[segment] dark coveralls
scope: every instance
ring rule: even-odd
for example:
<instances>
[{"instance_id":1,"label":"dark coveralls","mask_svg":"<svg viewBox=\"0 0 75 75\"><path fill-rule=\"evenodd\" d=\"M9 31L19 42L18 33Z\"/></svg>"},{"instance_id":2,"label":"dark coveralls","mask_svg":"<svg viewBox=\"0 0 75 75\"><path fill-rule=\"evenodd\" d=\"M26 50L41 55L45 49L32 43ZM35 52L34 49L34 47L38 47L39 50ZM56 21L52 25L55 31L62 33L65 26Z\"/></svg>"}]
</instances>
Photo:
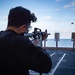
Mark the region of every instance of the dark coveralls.
<instances>
[{"instance_id":1,"label":"dark coveralls","mask_svg":"<svg viewBox=\"0 0 75 75\"><path fill-rule=\"evenodd\" d=\"M0 75L29 75L29 69L39 72L46 73L50 71L52 67L52 62L50 57L48 53L43 49L39 47L34 46L32 43L29 39L24 37L25 36L20 35L15 32L11 30L6 30L8 31L1 31L0 34Z\"/></svg>"}]
</instances>

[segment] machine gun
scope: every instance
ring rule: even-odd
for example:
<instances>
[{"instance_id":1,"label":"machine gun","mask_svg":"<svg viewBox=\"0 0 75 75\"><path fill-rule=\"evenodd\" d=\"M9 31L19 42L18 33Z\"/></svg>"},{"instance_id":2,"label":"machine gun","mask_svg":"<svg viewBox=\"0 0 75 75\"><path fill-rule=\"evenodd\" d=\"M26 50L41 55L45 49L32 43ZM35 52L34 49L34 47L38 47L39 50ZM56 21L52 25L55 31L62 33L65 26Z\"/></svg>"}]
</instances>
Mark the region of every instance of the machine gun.
<instances>
[{"instance_id":1,"label":"machine gun","mask_svg":"<svg viewBox=\"0 0 75 75\"><path fill-rule=\"evenodd\" d=\"M30 33L24 34L24 36L30 38L28 37L33 37L35 39L39 39L40 41L40 47L42 47L42 37L45 36L46 32L47 33L48 36L49 35L51 34L49 32L48 34L47 31L46 29L45 32L42 32L41 29L37 28L34 28L34 32ZM42 75L42 73L39 74Z\"/></svg>"},{"instance_id":2,"label":"machine gun","mask_svg":"<svg viewBox=\"0 0 75 75\"><path fill-rule=\"evenodd\" d=\"M29 38L30 37L31 37L35 39L39 39L40 41L40 47L42 47L42 37L45 36L46 32L48 36L49 35L51 34L49 33L47 33L47 28L44 33L43 31L42 33L41 29L37 28L34 28L34 32L30 33L28 33L24 34L24 36Z\"/></svg>"}]
</instances>

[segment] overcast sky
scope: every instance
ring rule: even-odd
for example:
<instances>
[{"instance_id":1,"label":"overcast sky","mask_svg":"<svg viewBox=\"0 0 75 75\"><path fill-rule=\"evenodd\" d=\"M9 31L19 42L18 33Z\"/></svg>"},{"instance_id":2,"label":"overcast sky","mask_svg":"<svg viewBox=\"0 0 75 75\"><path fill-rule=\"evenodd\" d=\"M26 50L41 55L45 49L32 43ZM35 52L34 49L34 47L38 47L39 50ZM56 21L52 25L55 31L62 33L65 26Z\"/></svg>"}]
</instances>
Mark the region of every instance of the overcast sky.
<instances>
[{"instance_id":1,"label":"overcast sky","mask_svg":"<svg viewBox=\"0 0 75 75\"><path fill-rule=\"evenodd\" d=\"M37 17L38 21L37 19L37 22L31 24L33 27L31 31L32 32L35 26L36 27L41 28L42 31L45 31L46 28L48 31L48 33L51 33L48 38L54 38L54 34L57 32L61 33L60 34L60 38L71 38L71 33L74 32L75 32L75 0L0 0L0 30L5 30L7 25L7 20L8 22L7 17L10 9L17 6L22 6L30 10L30 11L35 13ZM70 23L74 22L73 23L73 24Z\"/></svg>"}]
</instances>

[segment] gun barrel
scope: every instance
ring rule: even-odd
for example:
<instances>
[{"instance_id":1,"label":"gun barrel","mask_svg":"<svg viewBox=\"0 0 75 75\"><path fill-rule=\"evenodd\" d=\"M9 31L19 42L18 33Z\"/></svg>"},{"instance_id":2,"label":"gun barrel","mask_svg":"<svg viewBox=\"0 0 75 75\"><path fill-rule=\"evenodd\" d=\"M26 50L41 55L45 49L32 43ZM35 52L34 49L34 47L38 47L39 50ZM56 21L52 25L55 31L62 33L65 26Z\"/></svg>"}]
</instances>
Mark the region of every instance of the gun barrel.
<instances>
[{"instance_id":1,"label":"gun barrel","mask_svg":"<svg viewBox=\"0 0 75 75\"><path fill-rule=\"evenodd\" d=\"M26 37L31 37L35 34L33 33L27 33L23 35Z\"/></svg>"},{"instance_id":2,"label":"gun barrel","mask_svg":"<svg viewBox=\"0 0 75 75\"><path fill-rule=\"evenodd\" d=\"M50 35L52 34L48 33L46 34Z\"/></svg>"}]
</instances>

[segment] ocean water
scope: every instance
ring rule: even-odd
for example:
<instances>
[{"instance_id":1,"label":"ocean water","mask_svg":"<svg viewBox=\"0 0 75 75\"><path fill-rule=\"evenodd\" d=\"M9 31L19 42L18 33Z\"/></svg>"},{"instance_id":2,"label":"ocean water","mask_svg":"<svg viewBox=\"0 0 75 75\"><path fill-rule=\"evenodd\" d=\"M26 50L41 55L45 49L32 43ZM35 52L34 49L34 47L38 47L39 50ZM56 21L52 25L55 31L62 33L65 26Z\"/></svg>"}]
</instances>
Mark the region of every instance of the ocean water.
<instances>
[{"instance_id":1,"label":"ocean water","mask_svg":"<svg viewBox=\"0 0 75 75\"><path fill-rule=\"evenodd\" d=\"M73 48L73 41L70 39L60 39L58 42L58 47L68 47ZM56 47L56 41L53 39L47 39L46 43L46 47ZM43 45L44 47L44 43L43 41Z\"/></svg>"}]
</instances>

